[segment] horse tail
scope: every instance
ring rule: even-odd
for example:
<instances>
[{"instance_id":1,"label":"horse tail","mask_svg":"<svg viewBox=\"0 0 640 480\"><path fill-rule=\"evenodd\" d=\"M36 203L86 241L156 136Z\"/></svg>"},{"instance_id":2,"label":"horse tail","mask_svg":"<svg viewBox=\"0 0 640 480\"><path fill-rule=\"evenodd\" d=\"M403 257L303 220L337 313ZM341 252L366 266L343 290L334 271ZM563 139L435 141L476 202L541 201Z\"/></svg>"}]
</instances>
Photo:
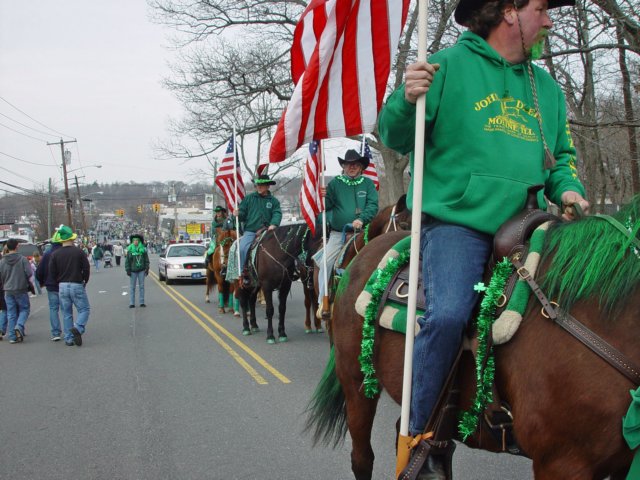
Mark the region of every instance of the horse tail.
<instances>
[{"instance_id":1,"label":"horse tail","mask_svg":"<svg viewBox=\"0 0 640 480\"><path fill-rule=\"evenodd\" d=\"M345 396L336 374L334 348L333 346L324 372L305 411L308 416L304 432L313 431L313 445L320 443L324 445L331 445L335 448L344 441L347 431Z\"/></svg>"}]
</instances>

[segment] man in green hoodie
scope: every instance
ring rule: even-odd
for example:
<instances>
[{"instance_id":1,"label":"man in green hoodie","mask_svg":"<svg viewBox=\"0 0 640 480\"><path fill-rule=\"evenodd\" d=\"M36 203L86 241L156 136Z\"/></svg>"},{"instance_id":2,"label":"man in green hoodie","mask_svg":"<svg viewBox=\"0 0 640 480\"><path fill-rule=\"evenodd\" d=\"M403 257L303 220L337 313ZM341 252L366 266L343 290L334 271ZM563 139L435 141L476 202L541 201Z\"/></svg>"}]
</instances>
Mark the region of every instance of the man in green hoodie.
<instances>
[{"instance_id":1,"label":"man in green hoodie","mask_svg":"<svg viewBox=\"0 0 640 480\"><path fill-rule=\"evenodd\" d=\"M250 282L245 270L246 259L248 251L256 236L256 232L262 228L266 228L271 231L278 227L282 219L282 215L279 201L270 193L269 186L275 185L275 181L271 180L268 175L259 175L254 181L256 191L246 196L240 203L239 208L234 211L234 215L238 215L238 220L244 224L244 232L239 241L241 267L243 268L242 281L244 286L248 286Z\"/></svg>"},{"instance_id":2,"label":"man in green hoodie","mask_svg":"<svg viewBox=\"0 0 640 480\"><path fill-rule=\"evenodd\" d=\"M473 286L480 281L496 230L523 207L529 185L545 184L538 198L540 208L546 208L544 196L563 208L564 218L573 219L572 204L577 203L586 211L589 207L577 174L575 152L567 120L563 93L551 76L530 61L538 55L546 33L553 26L547 9L574 4L573 0L509 0L461 0L455 11L456 22L470 29L462 34L455 46L436 53L427 62L421 61L407 67L404 84L390 96L380 115L379 130L383 143L401 153L407 154L413 151L417 97L426 93L426 121L425 158L410 160L424 162L422 210L421 257L426 297L429 305L428 314L419 320L420 330L415 339L409 435L416 435L423 432L457 353L463 333L477 299ZM437 458L428 461L420 478L439 479L445 476ZM410 209L414 182L412 178L407 198Z\"/></svg>"},{"instance_id":3,"label":"man in green hoodie","mask_svg":"<svg viewBox=\"0 0 640 480\"><path fill-rule=\"evenodd\" d=\"M329 235L324 250L327 256L326 265L329 274L340 251L345 242L345 230L358 231L371 221L378 211L378 194L373 181L362 176L362 172L367 168L370 162L368 158L361 155L354 149L350 149L345 153L344 158L337 158L344 172L330 181L326 188L321 190L327 215ZM317 261L319 268L319 290L318 301L321 309L323 304L323 298L326 294L324 287L324 262L321 257ZM327 278L329 284L331 279Z\"/></svg>"}]
</instances>

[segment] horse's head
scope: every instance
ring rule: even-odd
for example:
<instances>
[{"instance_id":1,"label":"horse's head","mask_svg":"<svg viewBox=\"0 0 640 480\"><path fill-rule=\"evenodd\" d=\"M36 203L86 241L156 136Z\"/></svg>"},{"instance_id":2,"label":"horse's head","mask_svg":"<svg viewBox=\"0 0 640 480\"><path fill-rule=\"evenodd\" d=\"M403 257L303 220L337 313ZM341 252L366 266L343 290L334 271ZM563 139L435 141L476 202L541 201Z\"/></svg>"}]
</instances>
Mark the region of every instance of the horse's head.
<instances>
[{"instance_id":1,"label":"horse's head","mask_svg":"<svg viewBox=\"0 0 640 480\"><path fill-rule=\"evenodd\" d=\"M406 230L410 229L411 223L411 213L408 209L406 203L406 193L397 200L396 204L390 205L384 208L374 217L369 226L369 238L373 238L383 233L391 231Z\"/></svg>"}]
</instances>

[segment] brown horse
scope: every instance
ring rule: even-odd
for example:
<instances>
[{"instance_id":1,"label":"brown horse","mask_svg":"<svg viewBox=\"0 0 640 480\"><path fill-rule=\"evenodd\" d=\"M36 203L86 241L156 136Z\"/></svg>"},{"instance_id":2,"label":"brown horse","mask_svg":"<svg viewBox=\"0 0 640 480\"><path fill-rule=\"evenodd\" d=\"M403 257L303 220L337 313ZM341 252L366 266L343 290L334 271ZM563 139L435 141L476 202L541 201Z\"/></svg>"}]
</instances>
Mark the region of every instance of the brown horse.
<instances>
[{"instance_id":1,"label":"brown horse","mask_svg":"<svg viewBox=\"0 0 640 480\"><path fill-rule=\"evenodd\" d=\"M623 479L629 468L633 454L622 437L621 420L629 406L632 382L553 322L543 316L537 300L531 298L520 328L512 340L494 348L496 367L495 382L498 393L512 408L514 433L521 448L532 460L535 480ZM558 225L547 233L539 277L544 292L573 316L636 363L640 362L640 323L636 315L640 308L640 253L626 236L601 219L590 217L580 221ZM357 297L385 252L408 233L399 231L378 237L368 244L343 276L335 303L330 331L333 346L329 364L309 406L307 428L314 431L316 441L339 444L349 430L352 441L352 471L357 479L371 479L374 457L370 441L373 421L379 397L367 398L363 392L363 377L358 359L361 349L363 319L356 312L354 306ZM373 362L377 379L397 403L401 401L404 336L376 325ZM463 380L461 408L468 409L475 389L475 370L468 368L469 353L461 367ZM630 223L631 236L636 237L640 226L640 199L616 215L621 223ZM498 451L496 443L486 438L486 428L468 442L471 446Z\"/></svg>"},{"instance_id":2,"label":"brown horse","mask_svg":"<svg viewBox=\"0 0 640 480\"><path fill-rule=\"evenodd\" d=\"M233 311L233 307L235 284L226 281L223 274L226 270L229 259L229 252L232 243L237 239L236 230L224 230L218 227L216 230L216 243L214 251L207 265L206 289L205 300L208 304L210 302L209 295L214 286L217 286L219 299L219 313L225 313L225 305ZM235 315L239 317L239 312L235 309Z\"/></svg>"},{"instance_id":3,"label":"brown horse","mask_svg":"<svg viewBox=\"0 0 640 480\"><path fill-rule=\"evenodd\" d=\"M278 342L284 342L288 340L284 324L286 309L286 298L290 291L292 282L299 277L300 254L303 248L303 243L308 227L303 222L279 227L272 231L267 231L256 247L255 264L250 264L251 251L247 260L256 281L249 287L240 287L237 292L242 310L243 324L243 335L250 335L254 332L259 331L256 320L255 307L258 290L262 289L266 302L267 330L267 343L274 344L275 340L272 322L274 313L272 293L278 290Z\"/></svg>"}]
</instances>

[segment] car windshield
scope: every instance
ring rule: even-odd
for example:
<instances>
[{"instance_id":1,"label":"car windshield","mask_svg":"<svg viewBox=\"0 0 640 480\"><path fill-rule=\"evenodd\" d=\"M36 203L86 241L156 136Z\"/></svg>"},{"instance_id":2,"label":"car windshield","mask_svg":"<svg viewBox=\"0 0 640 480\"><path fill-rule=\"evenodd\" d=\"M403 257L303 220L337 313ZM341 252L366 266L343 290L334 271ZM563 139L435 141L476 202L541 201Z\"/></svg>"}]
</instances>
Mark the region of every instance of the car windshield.
<instances>
[{"instance_id":1,"label":"car windshield","mask_svg":"<svg viewBox=\"0 0 640 480\"><path fill-rule=\"evenodd\" d=\"M192 246L176 246L169 249L167 256L170 257L178 257L199 256L203 256L205 249L202 245L194 245Z\"/></svg>"}]
</instances>

